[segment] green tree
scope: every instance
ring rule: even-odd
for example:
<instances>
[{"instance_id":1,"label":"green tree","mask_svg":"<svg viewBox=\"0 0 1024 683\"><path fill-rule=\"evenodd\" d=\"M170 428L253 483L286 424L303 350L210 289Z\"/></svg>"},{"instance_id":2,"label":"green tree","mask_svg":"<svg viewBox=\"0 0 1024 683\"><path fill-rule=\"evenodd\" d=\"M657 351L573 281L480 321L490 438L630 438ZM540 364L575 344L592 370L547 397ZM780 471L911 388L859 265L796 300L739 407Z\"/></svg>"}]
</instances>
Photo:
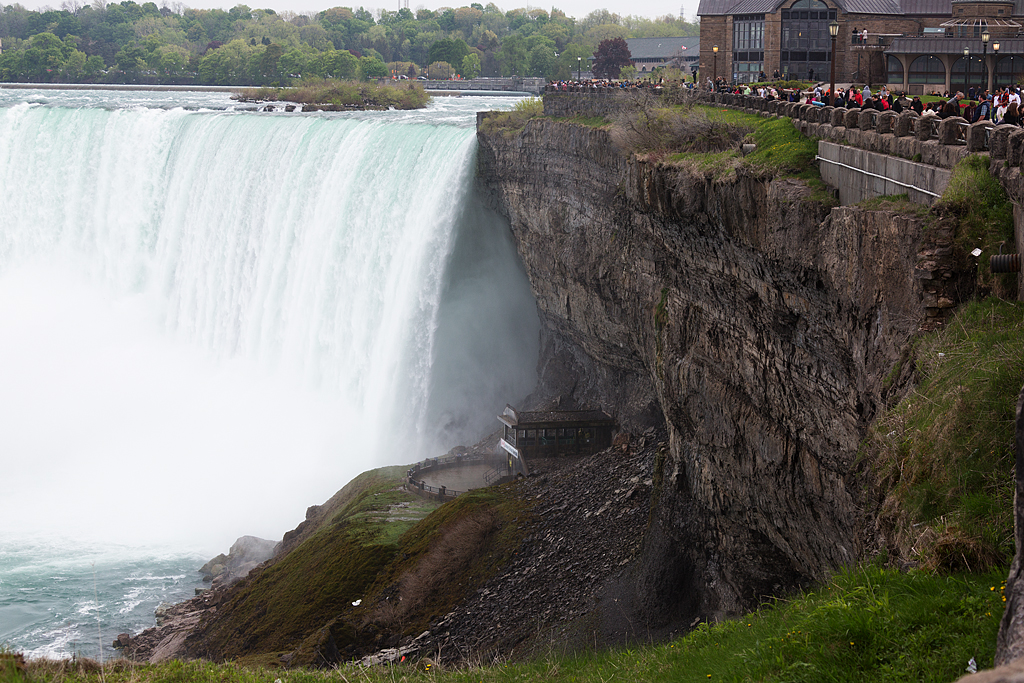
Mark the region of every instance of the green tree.
<instances>
[{"instance_id":1,"label":"green tree","mask_svg":"<svg viewBox=\"0 0 1024 683\"><path fill-rule=\"evenodd\" d=\"M386 63L375 57L367 56L360 59L360 67L363 80L368 80L382 78L386 78L390 75Z\"/></svg>"},{"instance_id":2,"label":"green tree","mask_svg":"<svg viewBox=\"0 0 1024 683\"><path fill-rule=\"evenodd\" d=\"M446 38L435 42L431 45L428 57L430 62L442 61L451 64L461 64L466 55L469 54L469 47L463 40Z\"/></svg>"},{"instance_id":3,"label":"green tree","mask_svg":"<svg viewBox=\"0 0 1024 683\"><path fill-rule=\"evenodd\" d=\"M262 53L256 61L255 68L255 74L257 82L263 85L267 85L275 82L280 83L282 76L279 67L279 62L284 53L283 47L276 43L272 43L263 49Z\"/></svg>"},{"instance_id":4,"label":"green tree","mask_svg":"<svg viewBox=\"0 0 1024 683\"><path fill-rule=\"evenodd\" d=\"M32 37L30 47L25 49L22 57L20 69L28 79L43 82L49 82L58 77L70 52L70 48L54 34L49 32L43 32Z\"/></svg>"},{"instance_id":5,"label":"green tree","mask_svg":"<svg viewBox=\"0 0 1024 683\"><path fill-rule=\"evenodd\" d=\"M288 77L299 77L309 69L309 56L297 47L285 53L278 62L279 69L281 70L282 74Z\"/></svg>"},{"instance_id":6,"label":"green tree","mask_svg":"<svg viewBox=\"0 0 1024 683\"><path fill-rule=\"evenodd\" d=\"M180 46L172 45L166 45L161 47L156 51L157 59L157 67L162 74L169 77L178 77L182 76L189 61L189 52Z\"/></svg>"},{"instance_id":7,"label":"green tree","mask_svg":"<svg viewBox=\"0 0 1024 683\"><path fill-rule=\"evenodd\" d=\"M136 44L133 41L121 49L115 56L115 64L117 69L125 74L125 80L132 81L137 80L140 70L146 66L145 60L146 54L144 50Z\"/></svg>"},{"instance_id":8,"label":"green tree","mask_svg":"<svg viewBox=\"0 0 1024 683\"><path fill-rule=\"evenodd\" d=\"M311 64L319 76L326 78L336 78L348 80L356 80L360 77L359 60L351 52L344 50L340 51L330 50L319 55Z\"/></svg>"},{"instance_id":9,"label":"green tree","mask_svg":"<svg viewBox=\"0 0 1024 683\"><path fill-rule=\"evenodd\" d=\"M529 57L525 40L520 34L512 34L503 41L497 55L502 75L506 76L517 75L525 75L529 68Z\"/></svg>"},{"instance_id":10,"label":"green tree","mask_svg":"<svg viewBox=\"0 0 1024 683\"><path fill-rule=\"evenodd\" d=\"M456 72L448 62L434 62L429 65L427 69L427 77L434 80L444 80L455 74Z\"/></svg>"},{"instance_id":11,"label":"green tree","mask_svg":"<svg viewBox=\"0 0 1024 683\"><path fill-rule=\"evenodd\" d=\"M464 78L471 79L478 77L481 70L481 62L479 57L475 52L471 52L463 59L461 67L461 74Z\"/></svg>"},{"instance_id":12,"label":"green tree","mask_svg":"<svg viewBox=\"0 0 1024 683\"><path fill-rule=\"evenodd\" d=\"M77 82L82 76L87 59L86 53L76 49L71 52L61 69L61 79L65 82Z\"/></svg>"}]
</instances>

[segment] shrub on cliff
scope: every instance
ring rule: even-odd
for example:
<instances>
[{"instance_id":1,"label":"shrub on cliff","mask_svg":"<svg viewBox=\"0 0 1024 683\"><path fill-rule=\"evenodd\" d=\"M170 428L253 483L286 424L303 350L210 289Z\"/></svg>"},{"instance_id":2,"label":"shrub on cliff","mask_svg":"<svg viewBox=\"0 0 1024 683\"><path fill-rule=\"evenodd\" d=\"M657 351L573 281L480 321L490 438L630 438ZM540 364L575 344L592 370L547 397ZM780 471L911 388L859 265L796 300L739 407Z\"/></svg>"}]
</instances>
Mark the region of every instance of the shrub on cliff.
<instances>
[{"instance_id":1,"label":"shrub on cliff","mask_svg":"<svg viewBox=\"0 0 1024 683\"><path fill-rule=\"evenodd\" d=\"M633 98L631 106L624 108L616 119L612 132L613 141L622 151L643 153L668 154L683 151L697 153L719 152L734 147L753 129L749 126L710 116L704 109L692 107L663 107L659 100L640 90Z\"/></svg>"}]
</instances>

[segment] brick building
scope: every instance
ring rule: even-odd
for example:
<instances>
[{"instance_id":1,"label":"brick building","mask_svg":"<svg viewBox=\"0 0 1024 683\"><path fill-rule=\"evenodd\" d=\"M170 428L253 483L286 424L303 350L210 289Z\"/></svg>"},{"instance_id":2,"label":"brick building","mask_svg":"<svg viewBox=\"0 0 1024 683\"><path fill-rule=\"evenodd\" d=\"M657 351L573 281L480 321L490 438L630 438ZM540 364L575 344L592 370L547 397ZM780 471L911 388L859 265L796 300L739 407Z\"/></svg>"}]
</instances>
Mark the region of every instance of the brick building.
<instances>
[{"instance_id":1,"label":"brick building","mask_svg":"<svg viewBox=\"0 0 1024 683\"><path fill-rule=\"evenodd\" d=\"M1017 38L1024 16L1024 0L701 0L698 10L701 25L700 60L702 77L720 76L735 82L751 82L762 70L771 77L777 70L783 78L829 82L832 50L829 23L836 21L839 28L836 44L836 81L874 84L887 83L892 87L913 94L981 88L1018 82L1024 74L1024 37Z\"/></svg>"}]
</instances>

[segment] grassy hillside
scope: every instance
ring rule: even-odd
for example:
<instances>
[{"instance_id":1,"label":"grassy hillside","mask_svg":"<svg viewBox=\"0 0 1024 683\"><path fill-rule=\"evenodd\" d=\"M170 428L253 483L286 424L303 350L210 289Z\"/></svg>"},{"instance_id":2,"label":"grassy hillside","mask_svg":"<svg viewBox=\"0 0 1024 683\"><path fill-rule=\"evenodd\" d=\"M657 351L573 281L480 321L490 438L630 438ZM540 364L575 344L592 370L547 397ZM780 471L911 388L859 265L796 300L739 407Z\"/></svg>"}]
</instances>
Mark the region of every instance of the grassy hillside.
<instances>
[{"instance_id":1,"label":"grassy hillside","mask_svg":"<svg viewBox=\"0 0 1024 683\"><path fill-rule=\"evenodd\" d=\"M608 681L661 681L677 683L702 681L817 682L953 681L963 673L971 657L982 667L992 667L998 623L1003 606L1000 573L946 576L920 571L902 573L873 566L840 574L816 590L786 601L780 600L742 618L712 626L705 623L689 635L664 644L569 656L554 656L526 662L496 662L455 670L443 670L428 660L366 670L347 665L324 671L253 668L197 662L176 662L155 666L108 665L102 674L95 662L32 663L24 674L9 668L0 683L16 683L58 680L68 683L236 683L393 682L510 683L514 681L546 681L552 683L604 683Z\"/></svg>"},{"instance_id":2,"label":"grassy hillside","mask_svg":"<svg viewBox=\"0 0 1024 683\"><path fill-rule=\"evenodd\" d=\"M200 634L189 639L189 651L208 659L241 661L253 665L318 665L365 654L367 650L393 646L403 635L419 635L434 616L445 613L494 575L518 545L523 507L507 489L471 492L441 507L402 490L405 468L395 467L371 471L356 478L318 512L316 527L301 529L302 540L283 558L240 583L229 602L217 610Z\"/></svg>"}]
</instances>

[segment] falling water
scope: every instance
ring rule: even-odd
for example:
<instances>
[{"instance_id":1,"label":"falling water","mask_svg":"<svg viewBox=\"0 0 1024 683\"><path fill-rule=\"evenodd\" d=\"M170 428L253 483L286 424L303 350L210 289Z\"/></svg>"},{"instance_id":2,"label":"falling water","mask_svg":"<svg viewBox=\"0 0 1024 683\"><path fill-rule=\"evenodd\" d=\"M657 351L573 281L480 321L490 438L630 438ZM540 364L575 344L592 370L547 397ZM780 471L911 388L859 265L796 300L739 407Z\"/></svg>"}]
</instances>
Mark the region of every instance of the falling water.
<instances>
[{"instance_id":1,"label":"falling water","mask_svg":"<svg viewBox=\"0 0 1024 683\"><path fill-rule=\"evenodd\" d=\"M535 380L538 320L525 277L502 220L480 204L472 189L475 147L472 110L495 104L470 100L439 102L426 112L347 115L273 115L234 111L221 102L211 109L190 110L118 95L122 99L79 102L50 93L0 104L0 457L5 485L0 497L0 639L16 640L39 625L13 591L38 573L65 574L25 548L56 546L45 539L73 537L123 550L141 543L178 549L192 558L223 550L240 534L277 538L300 521L306 506L323 501L358 472L383 464L408 463L475 440L492 428L503 404L525 396ZM144 575L177 576L177 569L162 568Z\"/></svg>"}]
</instances>

